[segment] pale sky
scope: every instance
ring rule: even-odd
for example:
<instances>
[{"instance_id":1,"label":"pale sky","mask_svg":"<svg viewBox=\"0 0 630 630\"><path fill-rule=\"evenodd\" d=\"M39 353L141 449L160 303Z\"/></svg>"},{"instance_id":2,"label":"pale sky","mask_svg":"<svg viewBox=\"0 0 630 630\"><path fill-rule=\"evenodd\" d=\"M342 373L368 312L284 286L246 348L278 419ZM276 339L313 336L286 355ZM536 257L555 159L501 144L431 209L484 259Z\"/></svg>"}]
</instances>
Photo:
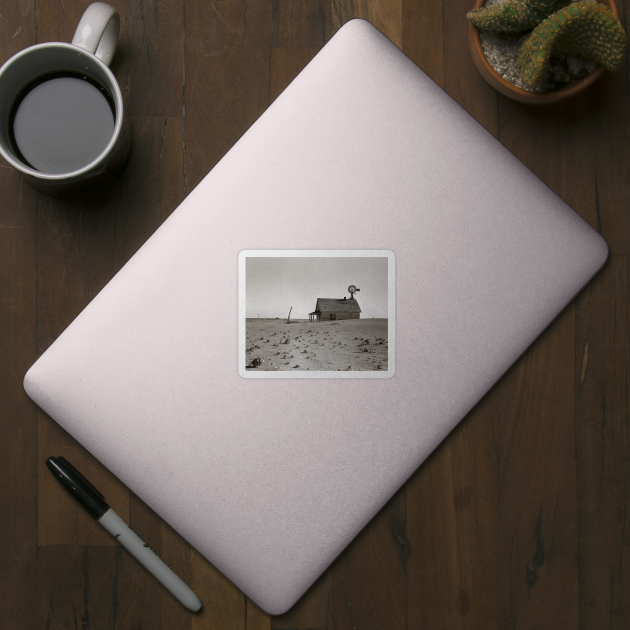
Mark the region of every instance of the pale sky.
<instances>
[{"instance_id":1,"label":"pale sky","mask_svg":"<svg viewBox=\"0 0 630 630\"><path fill-rule=\"evenodd\" d=\"M353 284L361 290L355 296L361 309L361 318L388 318L388 257L246 257L246 318L273 317L286 318L292 306L291 319L308 319L308 314L315 310L317 298L351 298L347 288Z\"/></svg>"}]
</instances>

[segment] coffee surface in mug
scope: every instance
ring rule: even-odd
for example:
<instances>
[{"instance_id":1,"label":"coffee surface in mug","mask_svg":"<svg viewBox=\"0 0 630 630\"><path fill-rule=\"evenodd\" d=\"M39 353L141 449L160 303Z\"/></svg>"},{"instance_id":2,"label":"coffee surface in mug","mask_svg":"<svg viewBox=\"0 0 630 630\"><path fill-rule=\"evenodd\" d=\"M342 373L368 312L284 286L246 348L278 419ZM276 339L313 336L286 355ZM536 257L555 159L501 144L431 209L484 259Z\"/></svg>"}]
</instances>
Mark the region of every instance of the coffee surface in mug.
<instances>
[{"instance_id":1,"label":"coffee surface in mug","mask_svg":"<svg viewBox=\"0 0 630 630\"><path fill-rule=\"evenodd\" d=\"M12 138L22 160L35 169L44 173L55 174L69 173L80 169L93 161L104 151L113 135L115 123L113 100L105 88L80 75L65 73L41 78L27 86L21 93L14 106L12 121Z\"/></svg>"}]
</instances>

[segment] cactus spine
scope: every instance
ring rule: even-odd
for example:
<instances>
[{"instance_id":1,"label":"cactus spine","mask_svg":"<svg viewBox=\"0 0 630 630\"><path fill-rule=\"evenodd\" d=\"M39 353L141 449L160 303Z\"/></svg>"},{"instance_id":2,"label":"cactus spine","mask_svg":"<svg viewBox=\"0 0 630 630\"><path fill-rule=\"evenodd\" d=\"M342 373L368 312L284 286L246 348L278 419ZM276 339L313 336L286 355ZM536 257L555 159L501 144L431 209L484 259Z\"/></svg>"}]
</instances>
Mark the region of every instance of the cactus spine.
<instances>
[{"instance_id":1,"label":"cactus spine","mask_svg":"<svg viewBox=\"0 0 630 630\"><path fill-rule=\"evenodd\" d=\"M564 53L598 63L610 70L616 69L623 59L627 41L626 34L614 14L607 8L595 2L586 0L568 5L541 22L532 32L520 47L517 59L517 68L523 79L528 85L533 85L543 78L553 53Z\"/></svg>"},{"instance_id":2,"label":"cactus spine","mask_svg":"<svg viewBox=\"0 0 630 630\"><path fill-rule=\"evenodd\" d=\"M502 3L468 11L467 18L480 29L499 32L514 33L532 29L552 13L566 4L568 0L508 0Z\"/></svg>"}]
</instances>

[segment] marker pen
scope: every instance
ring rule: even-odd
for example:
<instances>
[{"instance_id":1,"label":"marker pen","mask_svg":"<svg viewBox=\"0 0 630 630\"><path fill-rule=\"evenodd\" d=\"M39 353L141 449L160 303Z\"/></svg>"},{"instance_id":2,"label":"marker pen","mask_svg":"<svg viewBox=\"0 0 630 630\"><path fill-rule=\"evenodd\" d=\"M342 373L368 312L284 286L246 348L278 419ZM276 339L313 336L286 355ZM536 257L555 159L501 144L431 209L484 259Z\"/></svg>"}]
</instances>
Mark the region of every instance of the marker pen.
<instances>
[{"instance_id":1,"label":"marker pen","mask_svg":"<svg viewBox=\"0 0 630 630\"><path fill-rule=\"evenodd\" d=\"M195 613L202 608L202 604L197 596L137 535L113 509L105 502L104 497L82 474L63 457L49 457L46 464L60 482L85 509L124 547L184 606Z\"/></svg>"}]
</instances>

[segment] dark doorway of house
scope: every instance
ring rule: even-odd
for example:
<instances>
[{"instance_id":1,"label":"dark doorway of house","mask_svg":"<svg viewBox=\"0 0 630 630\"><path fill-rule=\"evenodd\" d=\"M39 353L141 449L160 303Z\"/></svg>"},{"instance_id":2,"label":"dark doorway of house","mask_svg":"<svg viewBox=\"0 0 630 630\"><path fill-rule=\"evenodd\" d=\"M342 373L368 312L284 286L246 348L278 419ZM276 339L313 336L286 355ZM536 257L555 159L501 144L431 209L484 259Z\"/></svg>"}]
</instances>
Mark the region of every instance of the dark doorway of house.
<instances>
[{"instance_id":1,"label":"dark doorway of house","mask_svg":"<svg viewBox=\"0 0 630 630\"><path fill-rule=\"evenodd\" d=\"M336 314L331 312L330 317L331 322L332 320L336 320Z\"/></svg>"}]
</instances>

